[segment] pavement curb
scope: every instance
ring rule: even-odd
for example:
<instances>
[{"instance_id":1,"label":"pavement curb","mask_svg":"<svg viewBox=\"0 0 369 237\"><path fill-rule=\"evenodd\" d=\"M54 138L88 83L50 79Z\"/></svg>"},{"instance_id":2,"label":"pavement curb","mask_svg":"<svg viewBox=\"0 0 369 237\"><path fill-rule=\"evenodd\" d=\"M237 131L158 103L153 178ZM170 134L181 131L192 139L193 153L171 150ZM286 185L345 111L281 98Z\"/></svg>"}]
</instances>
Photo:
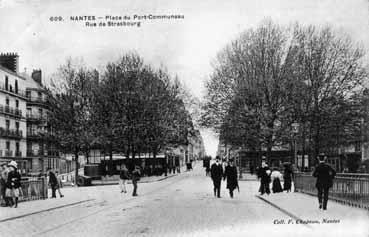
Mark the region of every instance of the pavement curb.
<instances>
[{"instance_id":1,"label":"pavement curb","mask_svg":"<svg viewBox=\"0 0 369 237\"><path fill-rule=\"evenodd\" d=\"M29 216L34 215L41 213L50 211L62 208L76 205L87 202L94 200L96 199L87 199L89 200L85 200L77 202L67 204L59 206L46 209L39 211L29 213L13 217L11 217L3 219L0 220L0 223L13 220L18 219Z\"/></svg>"},{"instance_id":2,"label":"pavement curb","mask_svg":"<svg viewBox=\"0 0 369 237\"><path fill-rule=\"evenodd\" d=\"M264 198L259 195L255 195L256 197L272 206L285 214L289 216L297 221L298 220L302 220L302 218L300 218L292 213L279 206L272 202ZM313 227L308 224L302 223L302 224L311 229L313 229L311 228Z\"/></svg>"},{"instance_id":3,"label":"pavement curb","mask_svg":"<svg viewBox=\"0 0 369 237\"><path fill-rule=\"evenodd\" d=\"M174 174L174 175L163 177L156 180L150 181L138 181L138 183L152 183L164 180L170 178L178 176L178 174ZM111 185L115 185L119 184L119 181L114 181L109 182L96 184L92 184L91 186L100 186ZM127 182L126 184L131 184L132 182L130 181L129 183Z\"/></svg>"}]
</instances>

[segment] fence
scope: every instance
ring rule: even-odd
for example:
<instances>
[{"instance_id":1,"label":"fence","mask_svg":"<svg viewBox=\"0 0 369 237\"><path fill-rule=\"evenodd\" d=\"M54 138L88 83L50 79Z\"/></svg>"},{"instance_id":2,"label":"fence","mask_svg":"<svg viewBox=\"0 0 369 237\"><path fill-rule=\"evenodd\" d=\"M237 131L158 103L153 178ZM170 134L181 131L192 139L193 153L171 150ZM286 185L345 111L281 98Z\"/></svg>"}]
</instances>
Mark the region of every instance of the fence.
<instances>
[{"instance_id":1,"label":"fence","mask_svg":"<svg viewBox=\"0 0 369 237\"><path fill-rule=\"evenodd\" d=\"M359 207L369 209L369 174L337 174L333 182L333 186L329 192L329 198L345 204ZM295 190L301 192L316 195L317 191L315 186L316 180L311 174L307 174L297 173L295 176Z\"/></svg>"},{"instance_id":2,"label":"fence","mask_svg":"<svg viewBox=\"0 0 369 237\"><path fill-rule=\"evenodd\" d=\"M47 197L47 190L48 188L46 178L44 177L38 178L40 177L30 177L32 178L28 178L28 180L22 180L21 183L21 188L22 192L19 198L19 201L28 201L33 200L46 199ZM0 199L1 201L1 196Z\"/></svg>"}]
</instances>

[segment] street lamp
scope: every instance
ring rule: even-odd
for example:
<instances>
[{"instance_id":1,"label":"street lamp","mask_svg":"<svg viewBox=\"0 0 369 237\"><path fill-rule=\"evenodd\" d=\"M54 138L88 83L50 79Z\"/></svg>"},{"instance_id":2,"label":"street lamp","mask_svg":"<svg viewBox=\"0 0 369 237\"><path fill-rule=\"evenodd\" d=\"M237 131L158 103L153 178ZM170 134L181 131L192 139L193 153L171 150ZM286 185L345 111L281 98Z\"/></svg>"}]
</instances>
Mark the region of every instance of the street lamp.
<instances>
[{"instance_id":1,"label":"street lamp","mask_svg":"<svg viewBox=\"0 0 369 237\"><path fill-rule=\"evenodd\" d=\"M291 124L292 128L293 135L294 141L294 159L296 166L298 162L297 161L297 141L296 137L299 131L299 123L297 122L295 122ZM291 164L293 163L291 160Z\"/></svg>"}]
</instances>

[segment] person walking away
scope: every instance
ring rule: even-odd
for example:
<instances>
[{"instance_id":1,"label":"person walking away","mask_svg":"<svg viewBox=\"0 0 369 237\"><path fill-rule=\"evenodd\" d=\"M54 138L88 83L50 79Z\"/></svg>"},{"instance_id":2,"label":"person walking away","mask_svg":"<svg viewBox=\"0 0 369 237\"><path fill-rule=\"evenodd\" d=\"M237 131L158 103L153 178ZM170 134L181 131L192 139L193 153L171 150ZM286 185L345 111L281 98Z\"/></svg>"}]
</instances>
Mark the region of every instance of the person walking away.
<instances>
[{"instance_id":1,"label":"person walking away","mask_svg":"<svg viewBox=\"0 0 369 237\"><path fill-rule=\"evenodd\" d=\"M14 208L17 208L18 204L18 200L20 193L19 189L21 188L21 176L17 169L17 164L15 161L11 161L8 165L9 169L6 186L6 196L10 202L10 206L11 208L14 204Z\"/></svg>"},{"instance_id":2,"label":"person walking away","mask_svg":"<svg viewBox=\"0 0 369 237\"><path fill-rule=\"evenodd\" d=\"M52 192L52 197L50 198L56 198L56 191L58 188L58 181L56 176L52 171L50 168L46 171L48 171L49 179L49 184L51 188Z\"/></svg>"},{"instance_id":3,"label":"person walking away","mask_svg":"<svg viewBox=\"0 0 369 237\"><path fill-rule=\"evenodd\" d=\"M317 178L316 183L316 187L318 191L319 210L320 209L327 210L327 206L329 189L333 186L333 180L336 174L336 172L332 167L325 163L327 156L323 155L319 155L319 163L317 167L315 169L313 173L313 176Z\"/></svg>"},{"instance_id":4,"label":"person walking away","mask_svg":"<svg viewBox=\"0 0 369 237\"><path fill-rule=\"evenodd\" d=\"M138 196L137 193L137 183L140 179L141 175L140 168L139 166L135 166L134 170L132 172L132 176L131 174L133 187L133 192L132 196Z\"/></svg>"},{"instance_id":5,"label":"person walking away","mask_svg":"<svg viewBox=\"0 0 369 237\"><path fill-rule=\"evenodd\" d=\"M119 184L121 191L121 193L127 193L126 186L126 180L130 179L129 178L129 173L127 168L125 164L122 164L122 167L120 173L120 177Z\"/></svg>"},{"instance_id":6,"label":"person walking away","mask_svg":"<svg viewBox=\"0 0 369 237\"><path fill-rule=\"evenodd\" d=\"M55 171L55 173L57 180L57 188L59 195L61 198L65 196L61 193L61 187L62 189L63 185L61 178L58 173L58 171Z\"/></svg>"},{"instance_id":7,"label":"person walking away","mask_svg":"<svg viewBox=\"0 0 369 237\"><path fill-rule=\"evenodd\" d=\"M230 159L228 164L225 169L224 176L224 180L227 179L227 189L229 189L229 193L231 198L233 198L233 193L234 189L238 188L237 170L238 169L234 166L234 162L233 159Z\"/></svg>"},{"instance_id":8,"label":"person walking away","mask_svg":"<svg viewBox=\"0 0 369 237\"><path fill-rule=\"evenodd\" d=\"M269 186L271 181L270 178L270 174L271 172L269 168L267 163L263 162L262 165L263 166L259 169L259 173L258 175L260 179L260 186L259 191L262 196L265 193L270 194L270 188Z\"/></svg>"},{"instance_id":9,"label":"person walking away","mask_svg":"<svg viewBox=\"0 0 369 237\"><path fill-rule=\"evenodd\" d=\"M214 189L214 196L217 196L219 199L220 197L221 182L223 175L223 170L221 162L220 164L220 160L219 156L216 157L216 161L211 167L211 177L213 181Z\"/></svg>"},{"instance_id":10,"label":"person walking away","mask_svg":"<svg viewBox=\"0 0 369 237\"><path fill-rule=\"evenodd\" d=\"M272 188L273 193L276 193L283 192L283 190L281 184L282 174L276 169L278 168L274 168L271 174Z\"/></svg>"},{"instance_id":11,"label":"person walking away","mask_svg":"<svg viewBox=\"0 0 369 237\"><path fill-rule=\"evenodd\" d=\"M284 182L283 186L283 190L288 191L286 192L291 192L292 182L292 178L293 174L292 169L289 165L286 165L284 171L283 178Z\"/></svg>"}]
</instances>

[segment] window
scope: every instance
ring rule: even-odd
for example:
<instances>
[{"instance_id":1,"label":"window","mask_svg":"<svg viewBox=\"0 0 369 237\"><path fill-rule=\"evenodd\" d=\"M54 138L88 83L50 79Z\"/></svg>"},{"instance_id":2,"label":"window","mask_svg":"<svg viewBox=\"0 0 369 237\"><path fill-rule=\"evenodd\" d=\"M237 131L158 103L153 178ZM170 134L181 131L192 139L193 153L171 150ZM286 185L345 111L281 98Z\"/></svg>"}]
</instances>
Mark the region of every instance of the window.
<instances>
[{"instance_id":1,"label":"window","mask_svg":"<svg viewBox=\"0 0 369 237\"><path fill-rule=\"evenodd\" d=\"M19 102L20 101L16 100L16 108L19 108Z\"/></svg>"},{"instance_id":2,"label":"window","mask_svg":"<svg viewBox=\"0 0 369 237\"><path fill-rule=\"evenodd\" d=\"M16 127L16 130L18 133L19 129L19 122L17 122L15 123Z\"/></svg>"},{"instance_id":3,"label":"window","mask_svg":"<svg viewBox=\"0 0 369 237\"><path fill-rule=\"evenodd\" d=\"M6 141L6 150L10 150L10 141Z\"/></svg>"},{"instance_id":4,"label":"window","mask_svg":"<svg viewBox=\"0 0 369 237\"><path fill-rule=\"evenodd\" d=\"M38 98L41 99L42 99L42 93L40 92L38 92Z\"/></svg>"},{"instance_id":5,"label":"window","mask_svg":"<svg viewBox=\"0 0 369 237\"><path fill-rule=\"evenodd\" d=\"M31 92L30 91L26 91L26 97L29 98L31 97Z\"/></svg>"},{"instance_id":6,"label":"window","mask_svg":"<svg viewBox=\"0 0 369 237\"><path fill-rule=\"evenodd\" d=\"M9 106L9 98L6 98L6 106Z\"/></svg>"},{"instance_id":7,"label":"window","mask_svg":"<svg viewBox=\"0 0 369 237\"><path fill-rule=\"evenodd\" d=\"M9 130L10 126L10 120L6 120L6 130Z\"/></svg>"},{"instance_id":8,"label":"window","mask_svg":"<svg viewBox=\"0 0 369 237\"><path fill-rule=\"evenodd\" d=\"M9 88L9 81L8 76L5 76L5 90L8 90Z\"/></svg>"},{"instance_id":9,"label":"window","mask_svg":"<svg viewBox=\"0 0 369 237\"><path fill-rule=\"evenodd\" d=\"M39 112L39 116L42 117L43 111L40 107Z\"/></svg>"},{"instance_id":10,"label":"window","mask_svg":"<svg viewBox=\"0 0 369 237\"><path fill-rule=\"evenodd\" d=\"M15 93L18 93L18 82L19 81L15 80Z\"/></svg>"},{"instance_id":11,"label":"window","mask_svg":"<svg viewBox=\"0 0 369 237\"><path fill-rule=\"evenodd\" d=\"M16 142L16 153L19 153L19 142Z\"/></svg>"}]
</instances>

